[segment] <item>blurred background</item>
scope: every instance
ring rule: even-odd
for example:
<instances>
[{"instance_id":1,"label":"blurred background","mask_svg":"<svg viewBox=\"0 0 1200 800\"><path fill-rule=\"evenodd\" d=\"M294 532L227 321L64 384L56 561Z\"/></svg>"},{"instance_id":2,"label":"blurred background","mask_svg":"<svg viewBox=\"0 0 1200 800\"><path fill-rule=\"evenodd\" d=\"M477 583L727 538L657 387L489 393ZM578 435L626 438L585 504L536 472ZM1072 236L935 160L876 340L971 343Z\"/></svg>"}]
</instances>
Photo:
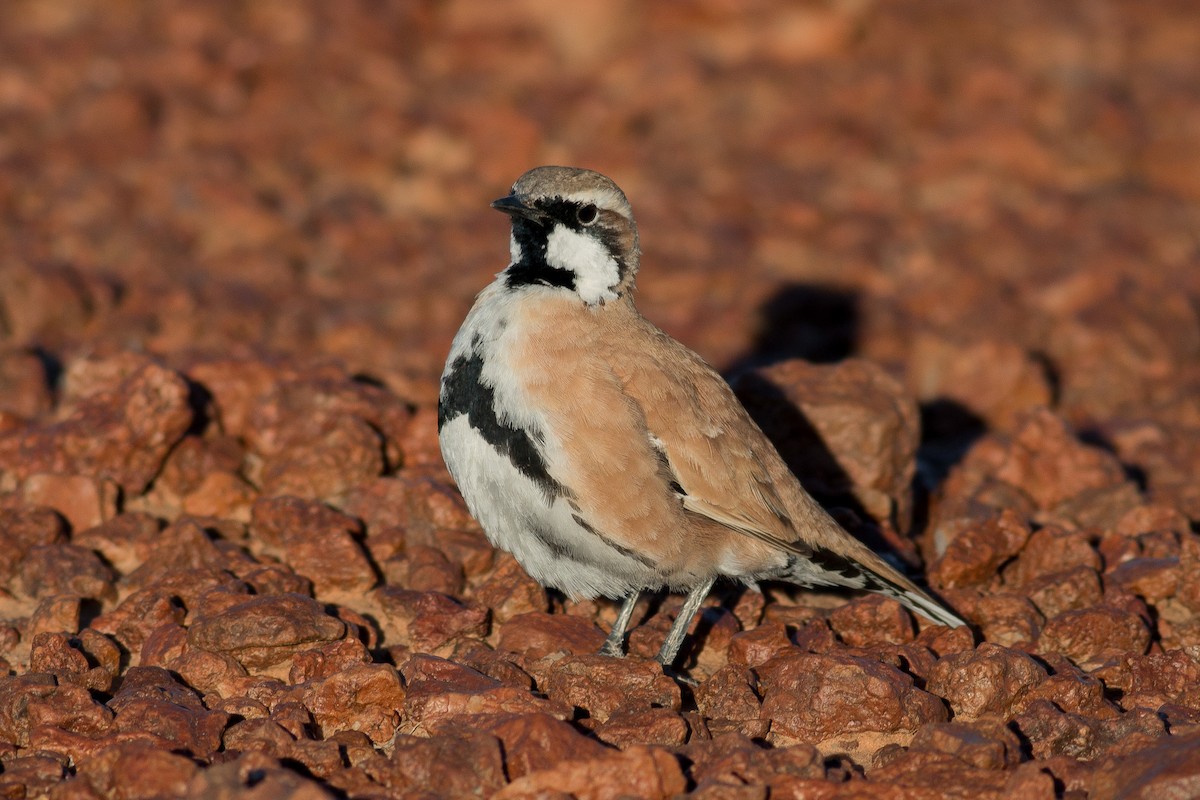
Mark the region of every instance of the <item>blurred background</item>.
<instances>
[{"instance_id":1,"label":"blurred background","mask_svg":"<svg viewBox=\"0 0 1200 800\"><path fill-rule=\"evenodd\" d=\"M250 1L6 0L0 14L0 342L56 364L81 354L143 349L175 365L211 351L337 360L419 405L432 403L448 343L475 295L507 261L507 220L487 207L522 171L545 162L591 167L614 177L634 203L644 249L639 299L646 315L726 371L796 356L824 362L860 355L880 363L924 403L929 430L948 420L1002 430L1025 408L1045 403L1168 487L1188 483L1162 460L1191 463L1200 429L1200 7L1191 0L981 4L922 0L716 0L669 3L428 0Z\"/></svg>"}]
</instances>

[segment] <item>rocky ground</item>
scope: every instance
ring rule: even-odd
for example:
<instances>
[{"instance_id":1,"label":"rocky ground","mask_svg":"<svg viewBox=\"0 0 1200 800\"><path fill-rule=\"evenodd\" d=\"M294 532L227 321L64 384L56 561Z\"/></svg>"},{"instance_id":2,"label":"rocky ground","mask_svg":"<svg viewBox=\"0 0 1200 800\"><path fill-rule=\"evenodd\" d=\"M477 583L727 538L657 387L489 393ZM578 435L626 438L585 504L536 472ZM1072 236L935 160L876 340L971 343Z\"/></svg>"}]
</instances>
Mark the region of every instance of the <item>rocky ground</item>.
<instances>
[{"instance_id":1,"label":"rocky ground","mask_svg":"<svg viewBox=\"0 0 1200 800\"><path fill-rule=\"evenodd\" d=\"M562 4L546 2L176 2L13 0L0 5L0 628L0 796L16 798L287 797L663 797L689 792L708 798L1113 798L1200 796L1200 72L1200 7L1190 1L952 4L928 0ZM548 595L481 536L439 460L435 430L436 375L472 297L506 261L506 220L486 208L524 169L541 163L583 164L613 175L634 202L645 250L639 302L648 316L722 368L809 487L973 622L975 634L936 627L877 597L719 586L695 626L678 682L650 660L679 606L679 597L644 599L624 662L594 656L616 607Z\"/></svg>"}]
</instances>

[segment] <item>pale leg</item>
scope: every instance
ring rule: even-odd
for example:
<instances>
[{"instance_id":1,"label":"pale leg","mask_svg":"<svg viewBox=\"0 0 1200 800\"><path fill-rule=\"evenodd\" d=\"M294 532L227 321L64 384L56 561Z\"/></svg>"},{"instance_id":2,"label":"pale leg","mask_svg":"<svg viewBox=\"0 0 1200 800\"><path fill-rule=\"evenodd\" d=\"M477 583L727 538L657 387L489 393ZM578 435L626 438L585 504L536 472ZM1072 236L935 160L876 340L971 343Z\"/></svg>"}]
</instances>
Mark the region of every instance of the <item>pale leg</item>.
<instances>
[{"instance_id":1,"label":"pale leg","mask_svg":"<svg viewBox=\"0 0 1200 800\"><path fill-rule=\"evenodd\" d=\"M715 581L715 576L694 587L688 594L681 610L668 633L656 659L665 667L670 667L676 659L691 622L703 601L711 589Z\"/></svg>"},{"instance_id":2,"label":"pale leg","mask_svg":"<svg viewBox=\"0 0 1200 800\"><path fill-rule=\"evenodd\" d=\"M625 646L624 642L626 630L633 614L637 602L641 592L635 591L624 600L616 620L609 635L600 650L599 654L612 657L625 657Z\"/></svg>"}]
</instances>

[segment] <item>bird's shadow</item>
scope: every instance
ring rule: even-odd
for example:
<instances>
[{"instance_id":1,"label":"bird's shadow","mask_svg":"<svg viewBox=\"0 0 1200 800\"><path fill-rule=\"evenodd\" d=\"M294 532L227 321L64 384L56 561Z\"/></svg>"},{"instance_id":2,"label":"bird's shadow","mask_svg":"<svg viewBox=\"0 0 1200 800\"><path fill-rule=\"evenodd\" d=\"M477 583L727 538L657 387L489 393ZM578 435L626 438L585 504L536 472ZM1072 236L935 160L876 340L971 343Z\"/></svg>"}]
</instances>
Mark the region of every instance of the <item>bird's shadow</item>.
<instances>
[{"instance_id":1,"label":"bird's shadow","mask_svg":"<svg viewBox=\"0 0 1200 800\"><path fill-rule=\"evenodd\" d=\"M857 354L861 327L859 292L842 288L799 283L785 285L760 306L758 313L759 322L752 343L745 353L726 366L725 375L732 375L772 363L797 358L816 363L831 363L840 361Z\"/></svg>"},{"instance_id":2,"label":"bird's shadow","mask_svg":"<svg viewBox=\"0 0 1200 800\"><path fill-rule=\"evenodd\" d=\"M928 500L942 480L976 440L987 432L986 424L962 405L946 399L937 399L921 404L921 435L917 457L918 465L912 521L874 519L848 489L854 485L807 416L787 398L783 391L754 370L771 364L796 358L815 363L834 363L859 355L863 323L861 293L851 289L794 282L783 287L759 307L758 326L750 347L721 370L727 379L739 387L739 395L753 394L758 401L747 409L774 444L797 478L824 507L845 509L868 524L853 526L853 533L878 552L895 554L910 567L917 567L919 559L910 539L887 537L880 531L911 526L907 533L919 536L927 516Z\"/></svg>"}]
</instances>

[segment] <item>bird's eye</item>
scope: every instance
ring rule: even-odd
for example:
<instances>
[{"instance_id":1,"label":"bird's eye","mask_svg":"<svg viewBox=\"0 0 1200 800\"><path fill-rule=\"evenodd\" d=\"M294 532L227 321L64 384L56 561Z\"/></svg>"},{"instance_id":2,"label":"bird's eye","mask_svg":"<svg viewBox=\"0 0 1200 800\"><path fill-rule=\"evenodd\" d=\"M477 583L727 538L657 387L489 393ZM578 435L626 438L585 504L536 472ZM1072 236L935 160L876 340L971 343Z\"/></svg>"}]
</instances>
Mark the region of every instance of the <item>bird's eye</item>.
<instances>
[{"instance_id":1,"label":"bird's eye","mask_svg":"<svg viewBox=\"0 0 1200 800\"><path fill-rule=\"evenodd\" d=\"M598 219L598 208L593 204L585 204L577 211L577 219L580 224L587 226L592 224Z\"/></svg>"}]
</instances>

